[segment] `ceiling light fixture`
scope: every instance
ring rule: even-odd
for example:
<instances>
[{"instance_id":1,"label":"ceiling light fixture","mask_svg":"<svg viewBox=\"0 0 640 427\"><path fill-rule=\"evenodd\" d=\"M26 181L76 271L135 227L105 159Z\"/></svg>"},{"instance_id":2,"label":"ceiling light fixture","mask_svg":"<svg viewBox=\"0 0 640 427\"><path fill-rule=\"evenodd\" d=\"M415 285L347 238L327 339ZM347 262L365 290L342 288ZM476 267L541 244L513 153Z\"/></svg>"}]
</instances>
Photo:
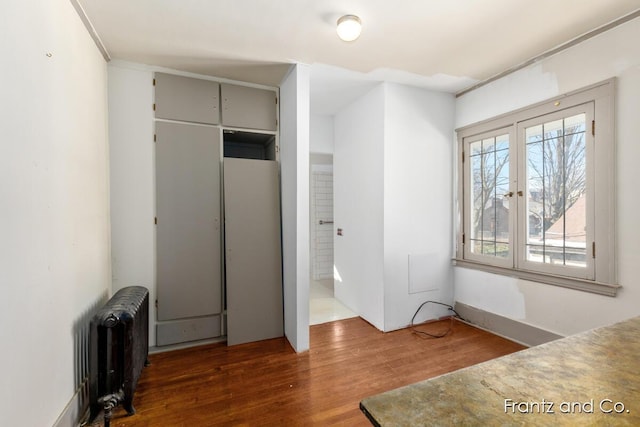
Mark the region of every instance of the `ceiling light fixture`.
<instances>
[{"instance_id":1,"label":"ceiling light fixture","mask_svg":"<svg viewBox=\"0 0 640 427\"><path fill-rule=\"evenodd\" d=\"M338 19L337 24L337 33L341 40L349 42L356 40L360 35L362 26L361 21L359 17L354 15L344 15Z\"/></svg>"}]
</instances>

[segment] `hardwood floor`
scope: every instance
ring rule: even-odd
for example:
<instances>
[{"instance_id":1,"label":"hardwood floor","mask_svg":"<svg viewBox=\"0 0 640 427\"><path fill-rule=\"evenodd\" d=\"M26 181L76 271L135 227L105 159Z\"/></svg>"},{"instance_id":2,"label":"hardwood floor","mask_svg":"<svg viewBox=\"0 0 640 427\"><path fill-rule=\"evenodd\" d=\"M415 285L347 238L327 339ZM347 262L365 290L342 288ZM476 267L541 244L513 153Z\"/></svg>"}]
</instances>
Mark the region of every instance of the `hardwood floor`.
<instances>
[{"instance_id":1,"label":"hardwood floor","mask_svg":"<svg viewBox=\"0 0 640 427\"><path fill-rule=\"evenodd\" d=\"M143 426L301 426L318 425L369 426L369 422L359 409L359 401L365 397L462 368L523 349L520 345L457 321L453 322L452 333L441 339L424 339L407 329L383 334L359 317L312 326L310 330L310 352L296 354L284 338L228 347L223 343L151 355L151 364L142 374L134 399L137 413L129 418L120 407L112 418L112 426L138 427ZM451 323L446 320L420 326L421 331L438 332L446 330Z\"/></svg>"}]
</instances>

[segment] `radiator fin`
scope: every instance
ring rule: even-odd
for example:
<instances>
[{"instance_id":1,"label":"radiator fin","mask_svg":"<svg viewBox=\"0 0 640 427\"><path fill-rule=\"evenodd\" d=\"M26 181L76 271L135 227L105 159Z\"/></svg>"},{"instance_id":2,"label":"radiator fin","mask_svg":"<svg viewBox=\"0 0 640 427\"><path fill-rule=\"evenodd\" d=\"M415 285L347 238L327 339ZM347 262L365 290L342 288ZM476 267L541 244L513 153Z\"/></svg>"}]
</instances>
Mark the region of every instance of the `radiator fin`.
<instances>
[{"instance_id":1,"label":"radiator fin","mask_svg":"<svg viewBox=\"0 0 640 427\"><path fill-rule=\"evenodd\" d=\"M143 368L148 363L149 323L149 293L146 288L139 286L130 286L119 290L92 318L90 328L90 423L104 408L105 412L105 427L109 425L111 410L121 403L130 416L135 412L133 405L133 396Z\"/></svg>"}]
</instances>

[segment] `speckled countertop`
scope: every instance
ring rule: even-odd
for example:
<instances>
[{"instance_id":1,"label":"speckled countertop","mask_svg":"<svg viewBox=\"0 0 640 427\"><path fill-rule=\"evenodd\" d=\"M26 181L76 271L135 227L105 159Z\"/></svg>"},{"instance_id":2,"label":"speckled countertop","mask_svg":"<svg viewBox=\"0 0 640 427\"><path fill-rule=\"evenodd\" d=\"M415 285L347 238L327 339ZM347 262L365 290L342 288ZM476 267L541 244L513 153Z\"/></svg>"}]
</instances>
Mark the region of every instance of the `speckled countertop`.
<instances>
[{"instance_id":1,"label":"speckled countertop","mask_svg":"<svg viewBox=\"0 0 640 427\"><path fill-rule=\"evenodd\" d=\"M438 377L364 399L359 405L375 426L509 426L521 425L542 426L556 425L603 426L640 426L640 316L626 321L544 344Z\"/></svg>"}]
</instances>

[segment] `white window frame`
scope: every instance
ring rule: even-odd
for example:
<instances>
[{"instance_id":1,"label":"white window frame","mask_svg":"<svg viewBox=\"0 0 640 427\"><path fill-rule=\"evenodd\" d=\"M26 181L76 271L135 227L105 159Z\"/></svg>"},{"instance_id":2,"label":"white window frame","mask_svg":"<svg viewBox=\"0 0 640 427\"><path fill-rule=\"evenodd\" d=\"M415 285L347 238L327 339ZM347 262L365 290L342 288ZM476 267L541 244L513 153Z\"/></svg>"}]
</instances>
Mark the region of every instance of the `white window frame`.
<instances>
[{"instance_id":1,"label":"white window frame","mask_svg":"<svg viewBox=\"0 0 640 427\"><path fill-rule=\"evenodd\" d=\"M615 181L615 143L614 98L616 82L614 78L579 90L475 124L456 129L458 140L458 195L456 265L517 277L532 281L611 296L615 296L620 286L617 282L616 271ZM534 123L551 120L556 115L565 116L568 110L593 103L593 117L595 133L587 142L587 189L587 269L570 268L532 262L525 259L526 228L525 221L517 217L526 209L526 197L515 196L511 199L516 209L510 209L510 244L511 257L506 261L471 253L469 237L471 233L469 204L465 197L465 188L470 188L470 174L465 173L465 167L469 168L467 146L470 141L510 132L510 163L509 170L511 183L510 192L526 194L525 149L519 146L524 140L524 128ZM587 133L591 134L591 120L587 118Z\"/></svg>"},{"instance_id":2,"label":"white window frame","mask_svg":"<svg viewBox=\"0 0 640 427\"><path fill-rule=\"evenodd\" d=\"M513 226L516 222L516 209L510 209L509 216L509 237L511 258L502 258L483 255L472 252L471 235L471 214L463 214L464 230L470 230L465 234L464 259L472 261L500 267L509 268L513 266L513 256L517 249L514 243ZM470 167L471 163L471 158L469 146L472 142L502 135L509 134L509 174L510 190L516 180L515 169L511 167L511 154L515 148L514 142L515 138L515 133L513 127L509 126L474 135L470 138L465 138L463 144L463 151L465 154L465 167ZM465 188L470 188L472 184L472 175L463 173L464 185ZM463 205L470 200L464 199ZM511 203L515 203L515 199L511 199ZM469 197L466 193L464 196Z\"/></svg>"},{"instance_id":3,"label":"white window frame","mask_svg":"<svg viewBox=\"0 0 640 427\"><path fill-rule=\"evenodd\" d=\"M585 134L586 162L586 252L586 267L582 268L544 264L526 260L526 246L524 242L518 246L518 255L516 261L517 268L532 271L591 280L595 280L595 263L592 244L595 240L594 235L595 222L593 205L594 193L594 146L595 138L591 131L591 125L594 118L593 109L594 103L590 102L567 108L538 117L517 123L518 144L525 139L525 128L581 113L585 113L586 130ZM518 190L522 190L523 194L527 195L527 170L526 149L518 146L518 181L519 185ZM518 224L518 240L527 240L526 222L522 219ZM517 197L518 212L526 212L526 197Z\"/></svg>"}]
</instances>

